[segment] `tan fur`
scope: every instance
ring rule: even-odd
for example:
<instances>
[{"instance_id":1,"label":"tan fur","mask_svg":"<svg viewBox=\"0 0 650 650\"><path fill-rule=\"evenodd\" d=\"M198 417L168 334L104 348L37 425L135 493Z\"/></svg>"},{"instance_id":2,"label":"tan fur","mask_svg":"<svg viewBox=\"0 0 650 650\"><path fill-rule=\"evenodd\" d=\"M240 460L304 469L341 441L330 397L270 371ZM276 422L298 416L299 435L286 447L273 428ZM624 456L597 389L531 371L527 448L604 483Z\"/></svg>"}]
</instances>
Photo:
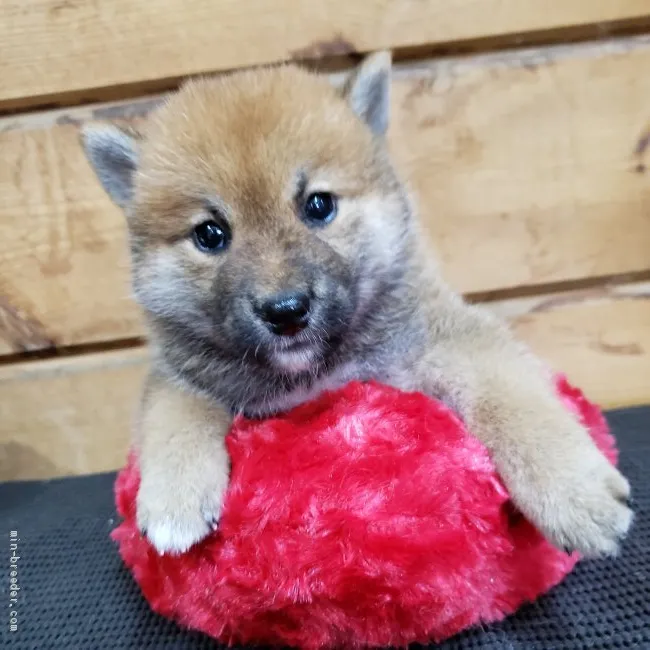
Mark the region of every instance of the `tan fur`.
<instances>
[{"instance_id":1,"label":"tan fur","mask_svg":"<svg viewBox=\"0 0 650 650\"><path fill-rule=\"evenodd\" d=\"M262 296L302 282L305 267L295 259L308 254L310 265L342 277L361 272L357 310L347 326L351 330L367 308L375 309L378 282L389 277L392 266L401 269L393 299L404 303L396 308L386 301L366 337L381 336L375 343L358 334L358 354L351 353L328 373L277 395L239 393L244 402L262 413L287 408L352 379L374 377L407 390L421 390L448 401L489 448L515 503L555 544L589 554L615 553L633 518L626 505L630 485L597 450L584 430L556 399L552 383L542 365L488 313L464 303L440 278L429 251L410 220L410 208L382 143L353 112L345 97L324 79L291 66L237 73L223 79L191 81L151 118L142 133L133 204L127 209L134 246L134 278L137 295L149 311L157 377L151 380L140 426L142 485L138 501L138 521L161 551L183 550L209 532L210 522L218 517L227 480L227 459L222 440L230 421L226 413L228 382L215 389L208 378L234 377L257 351L254 345L236 361L214 362L210 354L191 347L205 336L226 350L237 341L228 337L231 315L219 312L219 325L201 319L214 294L231 293L229 305L237 305L237 288L247 282ZM309 191L330 190L340 197L339 216L324 230L309 231L297 216L294 196L300 172L306 176ZM215 203L234 228L231 248L222 256L207 256L194 248L189 237L193 227L206 217L206 197ZM182 355L169 327L160 323L169 314L186 319L186 328L195 328ZM309 367L306 353L277 353L274 358L280 372ZM317 273L313 291L326 295ZM371 68L385 64L381 56L365 64Z\"/></svg>"},{"instance_id":2,"label":"tan fur","mask_svg":"<svg viewBox=\"0 0 650 650\"><path fill-rule=\"evenodd\" d=\"M135 443L140 458L141 482L137 500L137 519L140 529L145 532L160 552L182 552L201 539L215 527L220 514L229 474L229 461L225 446L224 439L233 419L212 401L175 387L153 373L147 381Z\"/></svg>"}]
</instances>

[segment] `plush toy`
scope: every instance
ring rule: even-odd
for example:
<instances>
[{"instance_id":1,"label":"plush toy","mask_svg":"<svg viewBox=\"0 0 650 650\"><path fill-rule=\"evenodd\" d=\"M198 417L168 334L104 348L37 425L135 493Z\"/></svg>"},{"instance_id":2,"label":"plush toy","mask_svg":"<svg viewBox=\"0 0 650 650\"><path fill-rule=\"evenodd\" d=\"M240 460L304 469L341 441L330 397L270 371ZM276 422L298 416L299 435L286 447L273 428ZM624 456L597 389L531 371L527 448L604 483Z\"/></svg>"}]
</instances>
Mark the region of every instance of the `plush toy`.
<instances>
[{"instance_id":1,"label":"plush toy","mask_svg":"<svg viewBox=\"0 0 650 650\"><path fill-rule=\"evenodd\" d=\"M403 646L413 642L439 641L475 624L498 620L557 584L573 567L578 559L552 547L512 506L484 447L465 430L461 421L445 406L420 394L409 394L375 383L353 383L281 417L262 421L236 420L227 440L232 463L231 483L218 531L182 556L159 555L137 529L134 504L139 482L137 459L132 455L116 482L117 509L124 520L112 534L124 559L154 611L229 643L289 646L308 649ZM556 381L560 396L590 430L595 441L613 463L617 452L601 412L561 377Z\"/></svg>"}]
</instances>

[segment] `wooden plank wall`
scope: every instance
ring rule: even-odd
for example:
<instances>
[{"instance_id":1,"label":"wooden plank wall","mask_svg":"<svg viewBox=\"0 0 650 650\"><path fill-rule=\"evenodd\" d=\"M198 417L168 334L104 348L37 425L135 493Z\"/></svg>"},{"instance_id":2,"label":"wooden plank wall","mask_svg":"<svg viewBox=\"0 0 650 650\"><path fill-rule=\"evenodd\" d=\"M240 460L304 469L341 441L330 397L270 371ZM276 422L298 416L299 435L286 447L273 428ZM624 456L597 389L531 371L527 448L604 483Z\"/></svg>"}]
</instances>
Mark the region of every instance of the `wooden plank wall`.
<instances>
[{"instance_id":1,"label":"wooden plank wall","mask_svg":"<svg viewBox=\"0 0 650 650\"><path fill-rule=\"evenodd\" d=\"M113 469L123 462L139 385L147 364L141 316L130 297L123 217L102 193L77 143L79 126L90 120L141 121L183 76L293 59L316 59L323 69L346 68L359 53L390 46L396 58L390 143L402 174L414 190L424 226L453 286L502 315L536 351L606 407L650 403L650 74L650 8L645 0L566 0L542 11L533 0L433 0L426 2L366 0L326 3L211 0L166 0L156 4L123 0L0 0L0 112L0 274L0 480L45 477Z\"/></svg>"}]
</instances>

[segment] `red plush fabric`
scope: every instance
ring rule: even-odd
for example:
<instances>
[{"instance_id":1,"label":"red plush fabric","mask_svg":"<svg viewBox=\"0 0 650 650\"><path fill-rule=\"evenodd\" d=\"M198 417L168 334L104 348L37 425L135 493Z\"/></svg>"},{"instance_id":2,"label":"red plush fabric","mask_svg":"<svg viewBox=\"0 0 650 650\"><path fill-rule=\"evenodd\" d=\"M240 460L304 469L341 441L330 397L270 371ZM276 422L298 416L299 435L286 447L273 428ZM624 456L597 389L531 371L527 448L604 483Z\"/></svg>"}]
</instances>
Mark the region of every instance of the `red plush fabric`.
<instances>
[{"instance_id":1,"label":"red plush fabric","mask_svg":"<svg viewBox=\"0 0 650 650\"><path fill-rule=\"evenodd\" d=\"M154 610L226 642L292 646L313 650L336 647L401 646L417 641L441 640L473 624L498 620L557 584L578 561L551 547L527 521L517 516L483 446L466 432L460 420L443 405L420 394L407 394L382 385L355 383L279 418L260 422L237 419L227 441L232 460L231 484L218 532L182 556L159 556L140 534L135 523L135 502L139 481L136 457L132 456L116 481L117 508L124 520L113 534L122 556ZM616 449L600 411L560 378L557 389L568 407L577 413L611 461L616 463Z\"/></svg>"}]
</instances>

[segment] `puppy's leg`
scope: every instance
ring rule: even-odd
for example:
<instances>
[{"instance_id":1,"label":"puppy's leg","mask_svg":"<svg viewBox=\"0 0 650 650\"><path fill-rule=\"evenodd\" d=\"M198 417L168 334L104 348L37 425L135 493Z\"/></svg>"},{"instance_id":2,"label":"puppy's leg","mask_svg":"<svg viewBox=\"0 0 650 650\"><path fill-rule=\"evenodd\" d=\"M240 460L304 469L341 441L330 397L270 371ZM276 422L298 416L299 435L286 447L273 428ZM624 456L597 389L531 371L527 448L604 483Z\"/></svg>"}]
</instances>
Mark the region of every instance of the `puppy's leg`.
<instances>
[{"instance_id":1,"label":"puppy's leg","mask_svg":"<svg viewBox=\"0 0 650 650\"><path fill-rule=\"evenodd\" d=\"M432 332L430 348L416 370L420 388L447 401L461 413L469 428L490 450L497 469L509 490L514 502L527 517L554 544L567 550L577 550L586 555L615 554L634 517L627 504L630 492L629 483L599 451L587 432L559 401L550 375L524 346L515 342L506 328L480 309L451 300L450 304L439 306L445 316Z\"/></svg>"},{"instance_id":2,"label":"puppy's leg","mask_svg":"<svg viewBox=\"0 0 650 650\"><path fill-rule=\"evenodd\" d=\"M140 528L160 553L181 553L203 538L215 527L219 517L229 477L229 463L224 438L233 420L225 411L207 399L187 392L156 375L151 375L148 381L144 395L140 423L136 433L136 446L139 450L141 482L137 498L137 520Z\"/></svg>"}]
</instances>

